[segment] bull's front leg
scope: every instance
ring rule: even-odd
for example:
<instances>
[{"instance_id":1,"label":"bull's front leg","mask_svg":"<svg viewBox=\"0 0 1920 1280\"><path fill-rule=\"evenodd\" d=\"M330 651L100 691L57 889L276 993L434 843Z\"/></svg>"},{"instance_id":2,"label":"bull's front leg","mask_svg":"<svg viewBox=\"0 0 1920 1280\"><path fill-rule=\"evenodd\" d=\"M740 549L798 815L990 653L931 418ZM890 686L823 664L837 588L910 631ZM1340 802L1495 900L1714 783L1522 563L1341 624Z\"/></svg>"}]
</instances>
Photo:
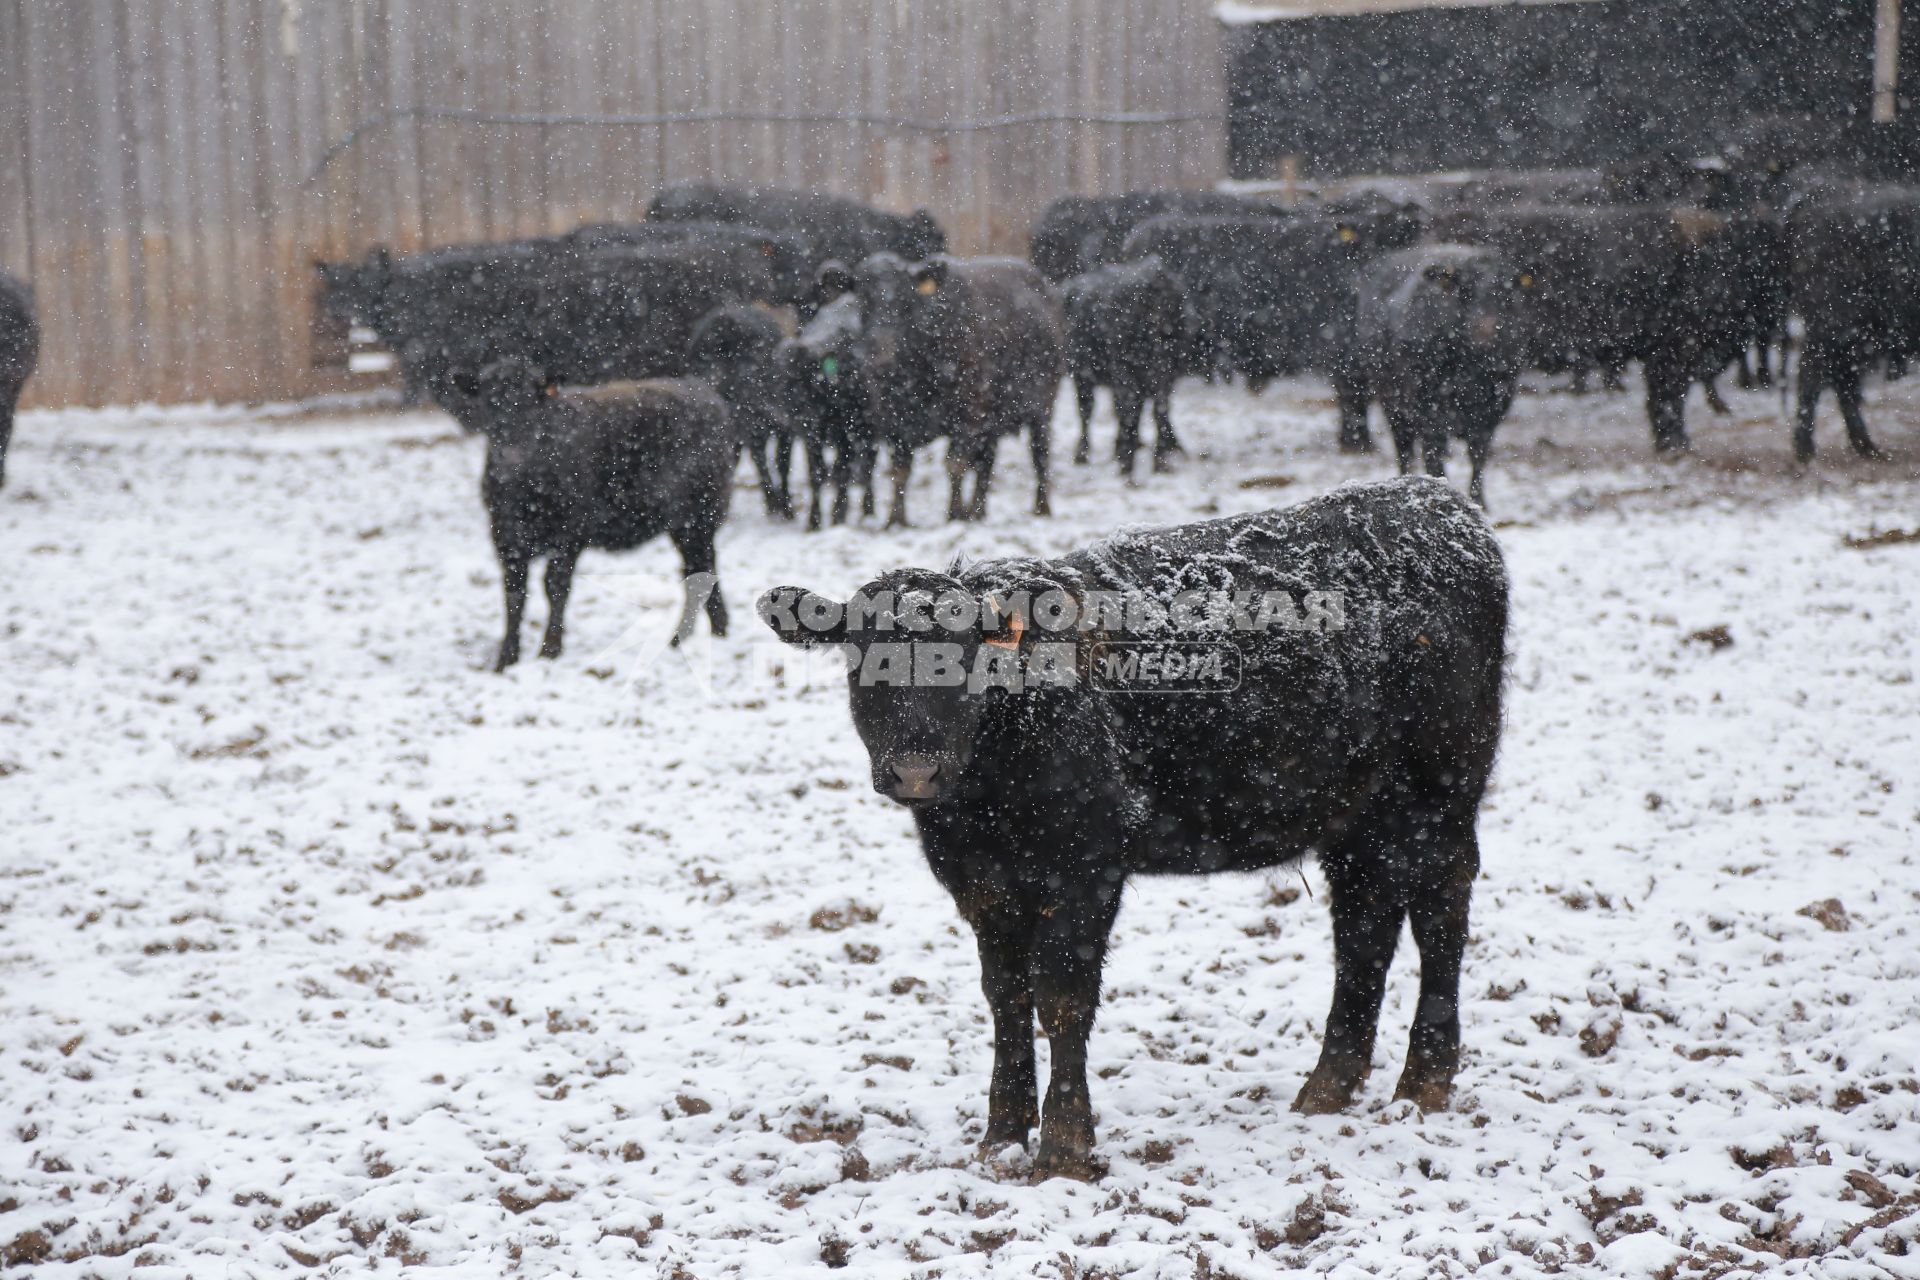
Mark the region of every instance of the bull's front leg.
<instances>
[{"instance_id":1,"label":"bull's front leg","mask_svg":"<svg viewBox=\"0 0 1920 1280\"><path fill-rule=\"evenodd\" d=\"M1027 1146L1032 1128L1039 1121L1035 1065L1029 929L1026 921L995 918L976 921L975 927L982 972L982 983L994 1023L994 1060L990 1085L988 1120L981 1146L983 1153L1011 1143Z\"/></svg>"},{"instance_id":2,"label":"bull's front leg","mask_svg":"<svg viewBox=\"0 0 1920 1280\"><path fill-rule=\"evenodd\" d=\"M1036 1181L1059 1176L1091 1181L1102 1171L1093 1158L1094 1123L1087 1077L1087 1048L1099 1001L1101 974L1108 940L1119 902L1119 883L1095 876L1093 884L1068 889L1069 898L1044 905L1033 934L1032 967L1035 1008L1051 1047L1051 1073L1043 1110L1040 1145L1032 1173Z\"/></svg>"}]
</instances>

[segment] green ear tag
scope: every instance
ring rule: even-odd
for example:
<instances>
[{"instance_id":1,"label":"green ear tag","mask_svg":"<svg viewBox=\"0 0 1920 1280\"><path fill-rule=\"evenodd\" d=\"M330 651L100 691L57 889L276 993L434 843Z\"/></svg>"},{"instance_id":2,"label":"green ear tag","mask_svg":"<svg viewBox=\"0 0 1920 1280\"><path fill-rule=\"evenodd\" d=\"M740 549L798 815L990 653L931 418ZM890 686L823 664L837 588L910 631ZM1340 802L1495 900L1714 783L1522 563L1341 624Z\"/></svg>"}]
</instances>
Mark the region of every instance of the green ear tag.
<instances>
[{"instance_id":1,"label":"green ear tag","mask_svg":"<svg viewBox=\"0 0 1920 1280\"><path fill-rule=\"evenodd\" d=\"M828 356L823 359L821 368L824 376L829 379L834 379L837 375L839 363L836 357Z\"/></svg>"}]
</instances>

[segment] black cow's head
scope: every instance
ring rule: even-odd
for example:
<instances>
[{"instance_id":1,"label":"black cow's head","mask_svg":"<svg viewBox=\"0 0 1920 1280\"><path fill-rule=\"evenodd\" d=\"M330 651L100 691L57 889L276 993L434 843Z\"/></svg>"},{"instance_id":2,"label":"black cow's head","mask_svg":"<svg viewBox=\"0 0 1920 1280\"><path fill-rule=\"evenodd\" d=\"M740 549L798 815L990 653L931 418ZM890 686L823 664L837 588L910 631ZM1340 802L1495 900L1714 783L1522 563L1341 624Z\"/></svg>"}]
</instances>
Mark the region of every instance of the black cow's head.
<instances>
[{"instance_id":1,"label":"black cow's head","mask_svg":"<svg viewBox=\"0 0 1920 1280\"><path fill-rule=\"evenodd\" d=\"M527 424L529 414L551 393L553 383L542 368L523 358L509 357L482 364L456 359L434 377L432 391L439 403L463 425L499 444L514 439Z\"/></svg>"},{"instance_id":2,"label":"black cow's head","mask_svg":"<svg viewBox=\"0 0 1920 1280\"><path fill-rule=\"evenodd\" d=\"M313 265L321 280L319 303L327 312L344 321L377 324L384 316L393 273L391 257L383 247L370 251L364 263L316 261Z\"/></svg>"},{"instance_id":3,"label":"black cow's head","mask_svg":"<svg viewBox=\"0 0 1920 1280\"><path fill-rule=\"evenodd\" d=\"M844 291L822 306L794 338L782 343L774 356L775 362L803 403L809 395L851 395L857 393L857 346L861 336L861 315L858 298Z\"/></svg>"},{"instance_id":4,"label":"black cow's head","mask_svg":"<svg viewBox=\"0 0 1920 1280\"><path fill-rule=\"evenodd\" d=\"M877 792L911 808L930 805L947 796L975 759L1000 706L1033 695L1037 684L1051 688L1072 683L1072 669L1041 674L1040 645L1050 638L1029 621L1032 599L1059 584L1041 580L1017 591L969 586L954 576L923 569L902 569L881 576L845 603L793 586L776 587L762 595L757 610L779 638L801 648L836 647L846 661L853 725L869 752L872 784ZM1062 650L1075 642L1068 634Z\"/></svg>"},{"instance_id":5,"label":"black cow's head","mask_svg":"<svg viewBox=\"0 0 1920 1280\"><path fill-rule=\"evenodd\" d=\"M1470 349L1499 364L1517 364L1529 353L1534 341L1532 297L1536 283L1531 273L1515 268L1503 255L1481 248L1439 243L1419 252L1417 269L1409 274L1399 294L1404 335L1428 346Z\"/></svg>"}]
</instances>

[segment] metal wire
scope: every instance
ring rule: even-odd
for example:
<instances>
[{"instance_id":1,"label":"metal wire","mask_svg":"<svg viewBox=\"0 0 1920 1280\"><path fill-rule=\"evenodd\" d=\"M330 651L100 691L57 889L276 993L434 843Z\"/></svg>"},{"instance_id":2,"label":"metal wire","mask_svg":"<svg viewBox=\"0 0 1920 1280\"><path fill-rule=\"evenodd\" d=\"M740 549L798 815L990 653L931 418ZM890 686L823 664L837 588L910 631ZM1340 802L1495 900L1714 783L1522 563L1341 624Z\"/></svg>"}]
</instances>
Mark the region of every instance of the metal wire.
<instances>
[{"instance_id":1,"label":"metal wire","mask_svg":"<svg viewBox=\"0 0 1920 1280\"><path fill-rule=\"evenodd\" d=\"M366 135L405 119L428 119L488 125L552 127L643 127L682 124L742 123L855 124L907 132L934 133L972 133L1039 124L1082 123L1128 126L1158 126L1219 121L1224 118L1220 112L1130 112L1096 113L1038 111L975 119L936 121L862 113L794 112L753 112L722 109L646 114L539 114L414 105L385 111L364 119L327 148L302 184L306 187L316 182L339 156L356 146Z\"/></svg>"}]
</instances>

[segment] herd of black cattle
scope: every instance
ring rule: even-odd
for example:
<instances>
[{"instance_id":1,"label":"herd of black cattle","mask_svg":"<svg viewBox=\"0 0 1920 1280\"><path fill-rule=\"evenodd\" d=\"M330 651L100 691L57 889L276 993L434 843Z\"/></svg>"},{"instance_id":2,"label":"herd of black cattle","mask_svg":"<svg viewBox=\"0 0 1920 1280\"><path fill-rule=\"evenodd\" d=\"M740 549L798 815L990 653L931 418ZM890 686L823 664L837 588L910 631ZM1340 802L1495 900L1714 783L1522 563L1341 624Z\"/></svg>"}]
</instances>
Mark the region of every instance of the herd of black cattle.
<instances>
[{"instance_id":1,"label":"herd of black cattle","mask_svg":"<svg viewBox=\"0 0 1920 1280\"><path fill-rule=\"evenodd\" d=\"M1816 402L1834 389L1855 451L1878 457L1861 412L1861 377L1878 361L1896 370L1920 345L1920 190L1767 165L1660 158L1601 170L1509 172L1351 183L1286 204L1222 192L1158 191L1057 200L1032 229L1030 259L952 257L931 214L894 215L839 196L691 183L660 192L640 222L585 225L568 234L320 265L322 307L339 321L371 329L396 358L411 397L429 397L491 441L486 486L515 625L532 559L550 557L546 587L555 607L544 651L556 653L571 567L580 550L670 535L692 576L710 573L732 451L748 448L770 514L793 516L792 452L803 449L810 488L807 527L847 520L853 490L872 516L876 462L884 446L892 489L888 524L905 523L907 482L916 449L945 440L951 519L982 517L1001 437L1026 433L1036 472L1035 511L1048 512L1050 416L1062 374L1073 378L1082 426L1075 460L1087 461L1095 388L1109 387L1119 423L1115 457L1130 480L1147 407L1154 413L1154 468L1179 448L1168 400L1179 377L1242 381L1253 392L1277 376L1317 371L1334 387L1342 449L1370 450L1369 406L1380 403L1403 473L1419 461L1438 476L1451 438L1465 441L1477 501L1488 447L1525 371L1561 372L1614 385L1629 363L1640 363L1655 448L1685 449L1687 392L1735 366L1744 384L1784 377L1790 316L1799 319L1794 453L1811 457ZM38 339L29 292L0 275L0 469L19 389L33 369ZM704 601L712 622L725 625L717 588ZM663 379L640 394L609 385Z\"/></svg>"},{"instance_id":2,"label":"herd of black cattle","mask_svg":"<svg viewBox=\"0 0 1920 1280\"><path fill-rule=\"evenodd\" d=\"M1031 259L947 257L937 223L814 194L695 186L663 192L640 224L586 226L568 235L321 266L326 308L373 331L396 354L407 383L488 441L483 491L504 576L508 620L496 666L516 663L531 562L546 557L547 657L561 652L565 606L579 552L671 537L688 571L677 644L703 607L716 634L728 624L713 558L742 444L751 450L770 513L792 517L791 450L803 446L812 487L808 526L847 519L852 488L872 515L875 458L888 450L897 524L915 449L946 440L950 519L981 517L1001 436L1026 433L1046 513L1050 422L1063 372L1076 381L1083 462L1095 387L1110 387L1121 424L1115 454L1130 480L1147 405L1155 415L1154 463L1177 449L1168 393L1183 375L1245 383L1315 370L1335 386L1342 447L1366 450L1370 404L1381 403L1401 465L1439 473L1450 437L1467 442L1477 500L1489 442L1527 369L1613 380L1638 361L1656 448L1684 449L1686 393L1736 365L1749 381L1784 377L1789 317L1799 320L1797 455L1811 455L1814 404L1832 386L1857 452L1875 454L1859 409L1862 372L1920 350L1920 190L1664 160L1592 174L1486 174L1426 184L1360 184L1290 207L1220 193L1160 192L1057 201L1033 230ZM1346 487L1295 508L1106 539L1096 550L887 573L846 603L787 586L763 594L759 614L789 644L849 649L850 709L879 792L911 809L929 865L976 934L996 1044L984 1143L1027 1142L1038 1124L1035 1176L1097 1177L1087 1052L1109 935L1129 875L1261 869L1316 853L1332 893L1336 981L1318 1061L1293 1106L1319 1114L1351 1105L1371 1065L1386 977L1403 920L1419 949L1422 985L1396 1097L1444 1108L1460 1063L1459 979L1478 858L1477 813L1499 738L1508 610L1506 568L1489 526L1461 495L1428 479ZM1170 583L1205 583L1235 600L1235 625L1209 637L1242 658L1246 684L1183 699L1094 697L1090 680L1003 688L994 673L1038 656L1048 600L1091 621L1063 639L1090 673L1104 645L1154 631L1092 603L1150 596ZM38 344L29 294L0 276L0 451ZM1292 607L1303 583L1369 607L1369 628L1240 625L1241 598ZM868 662L910 647L914 680L868 679ZM1032 1034L1036 1017L1050 1038L1052 1072L1041 1108ZM939 619L944 638L898 643Z\"/></svg>"}]
</instances>

